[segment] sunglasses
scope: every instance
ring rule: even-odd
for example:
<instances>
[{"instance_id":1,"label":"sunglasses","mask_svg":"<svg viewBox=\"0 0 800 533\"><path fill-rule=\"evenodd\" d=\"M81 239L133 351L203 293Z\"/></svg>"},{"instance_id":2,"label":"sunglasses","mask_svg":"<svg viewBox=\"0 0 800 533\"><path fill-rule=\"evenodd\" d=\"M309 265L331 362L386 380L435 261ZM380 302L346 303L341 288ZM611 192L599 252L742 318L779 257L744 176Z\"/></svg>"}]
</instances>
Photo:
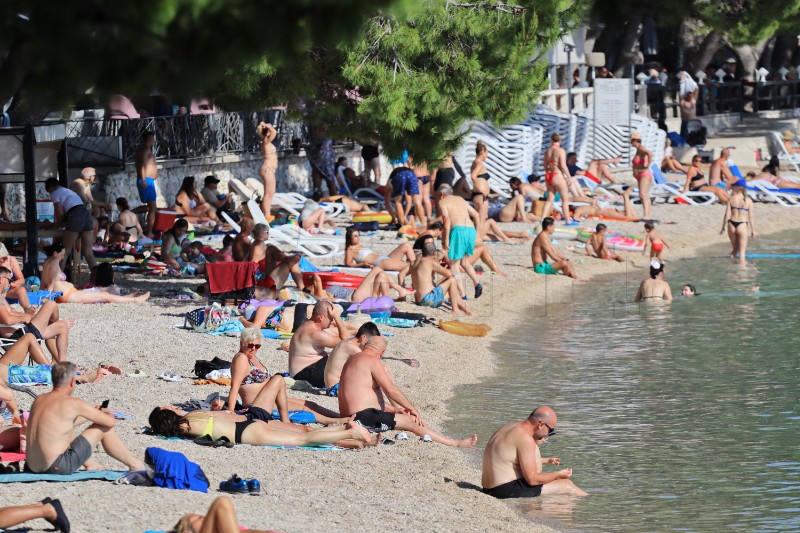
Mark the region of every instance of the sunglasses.
<instances>
[{"instance_id":1,"label":"sunglasses","mask_svg":"<svg viewBox=\"0 0 800 533\"><path fill-rule=\"evenodd\" d=\"M548 437L556 434L556 432L555 428L551 427L546 423L542 422L548 429L549 431L547 435Z\"/></svg>"},{"instance_id":2,"label":"sunglasses","mask_svg":"<svg viewBox=\"0 0 800 533\"><path fill-rule=\"evenodd\" d=\"M249 344L246 346L250 349L259 349L263 346L260 344Z\"/></svg>"}]
</instances>

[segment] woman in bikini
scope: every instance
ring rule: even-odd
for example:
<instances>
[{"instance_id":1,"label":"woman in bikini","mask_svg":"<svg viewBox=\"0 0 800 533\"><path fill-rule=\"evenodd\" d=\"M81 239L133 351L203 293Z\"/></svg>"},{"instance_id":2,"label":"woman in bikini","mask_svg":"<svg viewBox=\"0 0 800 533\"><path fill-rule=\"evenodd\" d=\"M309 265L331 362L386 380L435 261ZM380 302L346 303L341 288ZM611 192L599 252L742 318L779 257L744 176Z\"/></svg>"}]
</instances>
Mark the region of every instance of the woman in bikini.
<instances>
[{"instance_id":1,"label":"woman in bikini","mask_svg":"<svg viewBox=\"0 0 800 533\"><path fill-rule=\"evenodd\" d=\"M191 222L196 223L201 223L210 221L220 225L220 221L216 214L216 208L206 201L196 188L194 176L189 176L184 178L181 186L176 196L176 205L175 210L180 214L186 214L185 218Z\"/></svg>"},{"instance_id":2,"label":"woman in bikini","mask_svg":"<svg viewBox=\"0 0 800 533\"><path fill-rule=\"evenodd\" d=\"M746 259L746 251L749 237L756 238L756 232L754 226L754 203L746 194L745 188L741 186L734 186L729 200L727 204L720 234L727 231L732 247L730 258L734 259L738 256L739 262L744 263Z\"/></svg>"},{"instance_id":3,"label":"woman in bikini","mask_svg":"<svg viewBox=\"0 0 800 533\"><path fill-rule=\"evenodd\" d=\"M79 290L71 283L66 280L66 276L61 270L59 262L64 258L65 252L62 243L57 243L45 248L48 257L42 268L41 287L45 290L63 293L55 302L61 303L141 303L147 300L150 295L149 291L141 295L134 294L123 296L109 292L110 288L100 287L84 290Z\"/></svg>"},{"instance_id":4,"label":"woman in bikini","mask_svg":"<svg viewBox=\"0 0 800 533\"><path fill-rule=\"evenodd\" d=\"M257 133L261 139L261 152L263 160L259 170L259 175L263 182L264 190L264 194L262 198L261 207L265 217L270 217L271 211L271 203L276 191L276 171L278 167L277 151L275 146L272 144L277 135L277 130L270 124L261 121L257 128Z\"/></svg>"},{"instance_id":5,"label":"woman in bikini","mask_svg":"<svg viewBox=\"0 0 800 533\"><path fill-rule=\"evenodd\" d=\"M657 261L652 261L650 268L650 279L644 280L640 285L635 298L636 303L646 300L667 301L672 301L673 299L669 285L664 279L664 268L662 264Z\"/></svg>"},{"instance_id":6,"label":"woman in bikini","mask_svg":"<svg viewBox=\"0 0 800 533\"><path fill-rule=\"evenodd\" d=\"M239 526L238 521L233 504L229 498L225 496L219 496L214 501L209 508L206 515L190 514L183 515L179 521L168 533L271 533L267 531L252 529Z\"/></svg>"},{"instance_id":7,"label":"woman in bikini","mask_svg":"<svg viewBox=\"0 0 800 533\"><path fill-rule=\"evenodd\" d=\"M424 163L414 164L411 157L409 156L408 163L418 179L422 207L425 214L426 220L432 220L431 190L431 173L429 170L428 165Z\"/></svg>"},{"instance_id":8,"label":"woman in bikini","mask_svg":"<svg viewBox=\"0 0 800 533\"><path fill-rule=\"evenodd\" d=\"M640 198L643 210L643 218L647 219L651 218L651 200L649 195L649 191L653 180L652 172L649 168L653 158L652 153L643 146L640 133L634 132L631 136L631 144L637 152L632 160L633 174L638 184Z\"/></svg>"},{"instance_id":9,"label":"woman in bikini","mask_svg":"<svg viewBox=\"0 0 800 533\"><path fill-rule=\"evenodd\" d=\"M15 257L10 256L5 245L0 242L0 267L5 267L10 271L12 276L8 291L5 295L8 298L18 299L20 305L27 314L35 314L36 308L30 304L25 284L25 278L21 270L19 263Z\"/></svg>"},{"instance_id":10,"label":"woman in bikini","mask_svg":"<svg viewBox=\"0 0 800 533\"><path fill-rule=\"evenodd\" d=\"M411 265L416 259L411 243L403 242L387 255L381 255L362 245L360 239L360 231L351 228L346 231L345 238L345 267L374 267L378 266L385 271L398 271L398 282L402 285Z\"/></svg>"},{"instance_id":11,"label":"woman in bikini","mask_svg":"<svg viewBox=\"0 0 800 533\"><path fill-rule=\"evenodd\" d=\"M487 219L488 215L488 195L490 191L489 182L489 176L484 163L488 155L488 150L485 144L479 140L476 145L476 156L472 164L470 173L472 184L472 199L475 209L480 215L482 221Z\"/></svg>"},{"instance_id":12,"label":"woman in bikini","mask_svg":"<svg viewBox=\"0 0 800 533\"><path fill-rule=\"evenodd\" d=\"M715 194L721 203L727 203L729 199L728 193L721 187L710 186L704 175L701 171L700 167L702 160L700 156L696 156L692 158L692 163L687 172L687 178L682 191L684 193L688 191L695 192L710 192ZM640 191L641 194L641 186Z\"/></svg>"},{"instance_id":13,"label":"woman in bikini","mask_svg":"<svg viewBox=\"0 0 800 533\"><path fill-rule=\"evenodd\" d=\"M248 411L244 414L199 410L185 413L172 406L162 406L154 409L149 416L149 424L154 434L166 437L195 438L208 436L211 441L226 440L235 444L248 444L258 446L314 446L333 444L350 447L361 447L376 443L376 438L371 436L367 430L349 419L345 426L340 425L321 428L307 429L301 426L294 426L288 429L261 411Z\"/></svg>"},{"instance_id":14,"label":"woman in bikini","mask_svg":"<svg viewBox=\"0 0 800 533\"><path fill-rule=\"evenodd\" d=\"M116 206L119 212L117 223L119 223L130 236L128 242L132 243L136 243L140 237L144 235L143 231L136 214L131 211L127 199L124 197L120 197L116 199Z\"/></svg>"},{"instance_id":15,"label":"woman in bikini","mask_svg":"<svg viewBox=\"0 0 800 533\"><path fill-rule=\"evenodd\" d=\"M339 417L338 413L325 409L315 403L287 397L285 379L280 375L270 376L269 372L256 356L263 343L263 338L258 328L248 327L241 332L239 352L233 357L231 365L231 387L229 392L226 413L233 413L236 408L236 401L240 398L245 409L260 410L271 414L273 410L277 409L284 424L277 425L282 429L294 431L297 426L289 424L288 410L307 410L314 413L318 422L325 425L345 423L348 419ZM225 406L212 404L212 410Z\"/></svg>"},{"instance_id":16,"label":"woman in bikini","mask_svg":"<svg viewBox=\"0 0 800 533\"><path fill-rule=\"evenodd\" d=\"M762 172L757 175L753 172L748 172L746 176L746 181L757 180L761 180L766 181L775 187L789 189L800 189L800 182L784 179L779 176L779 161L777 157L773 157L770 161L769 164L762 168Z\"/></svg>"},{"instance_id":17,"label":"woman in bikini","mask_svg":"<svg viewBox=\"0 0 800 533\"><path fill-rule=\"evenodd\" d=\"M564 149L560 145L561 136L557 133L551 134L551 146L545 151L544 156L545 180L547 193L547 197L542 216L549 216L555 201L555 196L558 192L561 198L562 208L562 214L567 225L578 225L578 222L570 218L569 211L569 206L570 196L568 179L570 179L569 171L566 165L566 154Z\"/></svg>"}]
</instances>

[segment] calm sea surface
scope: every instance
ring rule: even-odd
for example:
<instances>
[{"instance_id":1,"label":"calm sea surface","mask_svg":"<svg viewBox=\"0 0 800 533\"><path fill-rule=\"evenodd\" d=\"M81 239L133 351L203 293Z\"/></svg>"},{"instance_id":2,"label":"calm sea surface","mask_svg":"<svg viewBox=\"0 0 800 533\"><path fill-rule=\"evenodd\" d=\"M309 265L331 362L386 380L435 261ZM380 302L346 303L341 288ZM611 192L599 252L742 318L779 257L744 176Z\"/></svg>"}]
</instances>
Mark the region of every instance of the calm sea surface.
<instances>
[{"instance_id":1,"label":"calm sea surface","mask_svg":"<svg viewBox=\"0 0 800 533\"><path fill-rule=\"evenodd\" d=\"M631 270L627 284L622 280L594 282L576 292L573 304L540 306L524 311L529 318L492 345L499 357L498 374L460 392L452 404L453 419L446 429L452 435L477 432L482 444L506 421L523 419L538 404L550 404L559 415L558 434L542 447L542 455L560 457L563 465L574 467L573 480L591 495L585 498L550 497L513 501L520 511L560 529L572 531L800 531L800 259L758 259L742 267L724 258L727 246L707 250L707 258L667 263L666 277L677 296L683 283L694 283L702 295L665 304L638 305L631 302L645 269ZM796 234L756 239L750 252L798 253ZM761 288L755 295L746 292L755 285Z\"/></svg>"}]
</instances>

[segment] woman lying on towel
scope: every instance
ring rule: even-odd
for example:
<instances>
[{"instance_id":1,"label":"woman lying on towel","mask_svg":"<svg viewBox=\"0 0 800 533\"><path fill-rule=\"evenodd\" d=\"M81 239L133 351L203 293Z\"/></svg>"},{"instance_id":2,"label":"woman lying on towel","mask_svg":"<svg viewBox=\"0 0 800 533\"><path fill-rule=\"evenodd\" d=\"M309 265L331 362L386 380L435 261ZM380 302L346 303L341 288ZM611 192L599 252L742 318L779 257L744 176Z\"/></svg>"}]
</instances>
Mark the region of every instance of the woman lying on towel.
<instances>
[{"instance_id":1,"label":"woman lying on towel","mask_svg":"<svg viewBox=\"0 0 800 533\"><path fill-rule=\"evenodd\" d=\"M387 255L381 255L361 244L359 231L350 227L346 232L345 239L345 259L344 266L349 267L375 267L379 266L385 271L399 271L398 280L403 283L412 263L416 258L411 244L407 242L402 243Z\"/></svg>"},{"instance_id":2,"label":"woman lying on towel","mask_svg":"<svg viewBox=\"0 0 800 533\"><path fill-rule=\"evenodd\" d=\"M51 362L48 362L36 337L31 333L26 333L15 342L0 358L0 390L9 383L14 384L40 384L51 385ZM104 376L110 374L109 370L99 367L93 371L83 372L75 378L77 383L93 383L98 381ZM24 364L28 356L34 364L30 365ZM8 399L0 397L0 401ZM16 414L16 409L10 411ZM0 444L0 450L4 449Z\"/></svg>"},{"instance_id":3,"label":"woman lying on towel","mask_svg":"<svg viewBox=\"0 0 800 533\"><path fill-rule=\"evenodd\" d=\"M175 526L171 529L169 533L271 533L267 531L243 528L238 525L238 521L233 504L229 498L225 496L219 496L214 501L209 508L206 515L188 514L183 516Z\"/></svg>"},{"instance_id":4,"label":"woman lying on towel","mask_svg":"<svg viewBox=\"0 0 800 533\"><path fill-rule=\"evenodd\" d=\"M281 422L275 422L276 427L296 432L298 426L289 423L288 410L306 410L312 412L320 424L342 424L349 419L339 417L338 413L324 408L313 402L287 397L285 380L281 375L271 376L265 367L256 356L263 343L263 337L257 328L245 328L240 335L240 349L231 362L231 387L229 392L227 405L220 403L212 403L212 411L226 407L226 413L234 413L236 406L236 402L239 397L246 409L255 409L270 413L277 408L281 416Z\"/></svg>"},{"instance_id":5,"label":"woman lying on towel","mask_svg":"<svg viewBox=\"0 0 800 533\"><path fill-rule=\"evenodd\" d=\"M79 290L71 283L66 280L66 276L60 268L60 263L66 255L62 243L56 243L44 249L48 256L43 266L41 280L41 287L45 290L63 293L55 300L59 303L142 303L149 298L150 292L140 295L135 294L123 296L109 292L110 288L104 287L95 287L91 289Z\"/></svg>"},{"instance_id":6,"label":"woman lying on towel","mask_svg":"<svg viewBox=\"0 0 800 533\"><path fill-rule=\"evenodd\" d=\"M172 406L156 407L149 416L149 423L154 434L167 437L194 438L208 436L213 442L223 439L236 444L247 444L259 446L316 446L328 444L335 444L339 446L360 448L377 443L367 430L350 419L345 426L340 425L321 428L309 428L302 426L280 423L272 419L271 414L259 409L251 407L243 414L201 410L185 413Z\"/></svg>"}]
</instances>

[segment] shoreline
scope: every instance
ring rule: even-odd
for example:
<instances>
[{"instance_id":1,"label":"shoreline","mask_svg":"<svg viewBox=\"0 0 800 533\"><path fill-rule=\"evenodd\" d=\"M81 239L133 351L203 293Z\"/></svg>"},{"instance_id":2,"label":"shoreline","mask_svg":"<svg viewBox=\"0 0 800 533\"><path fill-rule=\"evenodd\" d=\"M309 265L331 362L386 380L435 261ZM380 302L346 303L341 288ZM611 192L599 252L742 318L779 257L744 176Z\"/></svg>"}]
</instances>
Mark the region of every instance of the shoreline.
<instances>
[{"instance_id":1,"label":"shoreline","mask_svg":"<svg viewBox=\"0 0 800 533\"><path fill-rule=\"evenodd\" d=\"M235 472L244 478L260 478L264 493L261 497L231 496L241 524L286 532L314 530L355 531L378 524L395 530L550 531L554 529L527 519L510 506L473 489L480 485L479 450L460 452L441 445L422 443L411 434L409 441L356 452L281 450L242 446L230 450L204 448L185 441L160 440L137 432L154 406L226 392L226 387L192 384L190 377L195 359L232 358L239 340L172 328L200 304L159 298L170 289L197 285L199 280L163 280L143 275L125 275L119 280L124 288L152 288L157 299L143 305L61 305L63 317L78 320L70 335L70 360L88 368L105 359L127 372L140 368L149 377L108 376L95 385L80 386L75 395L95 404L111 398L111 407L133 415L133 420L120 422L117 427L123 441L140 457L150 445L183 453L202 467L212 484L208 494L141 487L115 486L106 482L16 484L0 496L0 505L25 503L51 496L60 497L76 531L135 531L170 528L184 512L204 512L217 495L216 486ZM488 323L493 329L487 338L458 337L432 327L408 329L389 328L387 357L415 357L421 361L419 369L391 359L385 361L398 384L432 427L452 437L464 437L443 432L455 391L496 372L497 359L491 345L514 326L530 304L545 301L555 305L572 294L573 282L567 278L532 274L529 244L490 246L507 279L484 273L484 296L469 303L479 315L464 321ZM728 241L726 236L718 235L723 213L721 205L702 207L656 205L655 217L680 223L659 228L673 248L664 252L667 260L698 255L708 245ZM586 263L577 265L579 275L588 279L624 273L625 264L588 258L583 250L567 251L572 241L559 241L556 247L570 259L584 258ZM795 227L790 207L756 204L756 230L766 235ZM281 372L287 368L286 353L276 350L281 341L267 341L259 356L271 372ZM396 246L395 235L383 232L366 244L382 252ZM608 221L609 230L642 235L642 225ZM337 406L333 398L291 391L291 396L312 400L328 408ZM435 319L450 319L449 313L400 303L403 311L421 311ZM185 376L181 383L164 382L155 377L165 370ZM631 284L648 276L644 267L630 272ZM639 265L647 265L647 256L623 251ZM119 466L104 454L97 454L100 463ZM30 402L21 395L16 396L21 408L29 408ZM503 227L526 228L531 225L510 224ZM46 527L46 523L33 522L33 529ZM581 226L594 226L598 222L589 220ZM496 420L497 428L508 421Z\"/></svg>"}]
</instances>

